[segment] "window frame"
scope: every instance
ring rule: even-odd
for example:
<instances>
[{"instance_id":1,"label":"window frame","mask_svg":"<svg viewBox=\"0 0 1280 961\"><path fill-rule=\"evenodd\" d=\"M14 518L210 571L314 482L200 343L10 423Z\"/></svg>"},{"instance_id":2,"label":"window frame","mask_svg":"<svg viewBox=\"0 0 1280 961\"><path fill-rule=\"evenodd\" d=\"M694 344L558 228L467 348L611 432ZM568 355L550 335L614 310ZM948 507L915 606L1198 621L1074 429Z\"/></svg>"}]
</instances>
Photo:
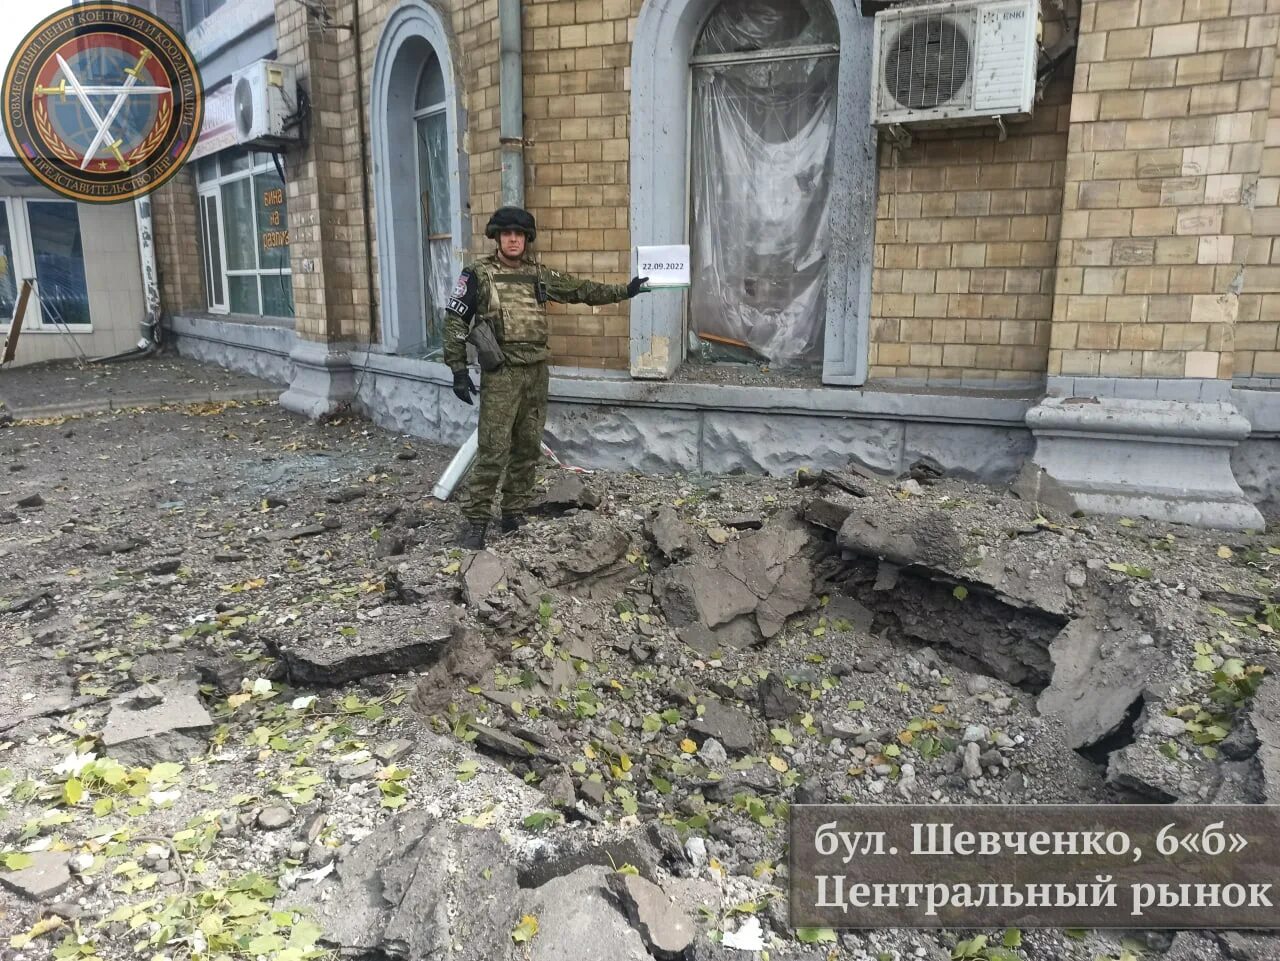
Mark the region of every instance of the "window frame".
<instances>
[{"instance_id":1,"label":"window frame","mask_svg":"<svg viewBox=\"0 0 1280 961\"><path fill-rule=\"evenodd\" d=\"M182 10L184 18L185 29L189 30L194 28L199 24L227 5L228 0L219 0L218 6L211 10L208 7L210 0L182 0ZM193 11L198 5L202 13L197 17Z\"/></svg>"},{"instance_id":2,"label":"window frame","mask_svg":"<svg viewBox=\"0 0 1280 961\"><path fill-rule=\"evenodd\" d=\"M222 196L223 186L245 180L250 182L252 205L251 217L256 236L259 232L260 197L253 181L262 174L280 175L270 154L259 151L249 151L250 163L247 169L222 174L222 157L228 151L222 151L210 157L216 162L215 177L201 180L197 169L197 201L201 226L201 255L206 281L206 311L212 314L229 315L235 313L230 308L230 278L251 276L257 279L258 312L254 313L237 313L238 316L291 320L296 317L296 301L292 287L292 262L288 258L284 267L272 269L263 267L260 241L253 244L255 268L228 269L226 230L227 223ZM218 223L219 264L223 298L221 304L214 304L208 280L213 274L207 239L205 205L209 197L213 197ZM265 282L269 279L277 284L283 276L288 278L293 314L268 314L263 311ZM282 229L288 230L287 216Z\"/></svg>"},{"instance_id":3,"label":"window frame","mask_svg":"<svg viewBox=\"0 0 1280 961\"><path fill-rule=\"evenodd\" d=\"M76 201L57 197L36 197L0 196L0 204L6 215L13 249L11 253L17 285L17 297L20 298L23 280L36 277L35 247L32 236L28 206L32 203L67 204L75 208L78 228L83 236L79 206ZM92 302L90 297L89 324L61 325L45 319L41 306L38 282L33 295L29 300L22 327L23 334L87 334L94 333ZM0 331L10 331L12 316L0 316ZM86 297L90 295L88 264L82 248L82 260L86 274Z\"/></svg>"}]
</instances>

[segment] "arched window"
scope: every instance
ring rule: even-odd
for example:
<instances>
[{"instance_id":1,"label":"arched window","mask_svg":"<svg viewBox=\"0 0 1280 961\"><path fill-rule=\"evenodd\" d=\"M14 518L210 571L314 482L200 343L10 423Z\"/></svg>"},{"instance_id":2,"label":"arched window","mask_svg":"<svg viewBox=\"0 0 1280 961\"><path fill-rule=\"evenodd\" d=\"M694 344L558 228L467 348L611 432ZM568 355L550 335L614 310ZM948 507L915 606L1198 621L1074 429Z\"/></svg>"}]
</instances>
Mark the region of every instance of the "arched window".
<instances>
[{"instance_id":1,"label":"arched window","mask_svg":"<svg viewBox=\"0 0 1280 961\"><path fill-rule=\"evenodd\" d=\"M631 372L638 378L668 378L692 351L741 358L769 357L774 364L821 365L825 384L857 385L866 380L877 181L876 136L870 121L873 21L848 0L645 0L637 17L631 64L631 229L637 245L690 243L695 274L688 298L640 298L631 305Z\"/></svg>"},{"instance_id":2,"label":"arched window","mask_svg":"<svg viewBox=\"0 0 1280 961\"><path fill-rule=\"evenodd\" d=\"M691 237L693 272L689 319L691 350L708 359L760 360L777 367L821 364L825 333L829 235L828 214L835 146L839 28L826 0L721 0L700 32L691 61L693 80L691 164Z\"/></svg>"}]
</instances>

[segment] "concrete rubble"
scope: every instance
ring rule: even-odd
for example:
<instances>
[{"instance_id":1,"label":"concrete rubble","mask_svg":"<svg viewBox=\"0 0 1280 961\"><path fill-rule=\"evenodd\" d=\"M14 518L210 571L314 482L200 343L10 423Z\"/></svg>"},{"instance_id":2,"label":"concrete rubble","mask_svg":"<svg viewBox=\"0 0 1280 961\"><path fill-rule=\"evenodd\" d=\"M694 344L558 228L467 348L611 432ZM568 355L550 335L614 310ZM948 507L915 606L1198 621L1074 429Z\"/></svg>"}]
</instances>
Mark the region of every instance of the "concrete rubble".
<instances>
[{"instance_id":1,"label":"concrete rubble","mask_svg":"<svg viewBox=\"0 0 1280 961\"><path fill-rule=\"evenodd\" d=\"M13 681L0 695L5 764L43 787L28 799L23 779L0 780L0 853L32 851L33 867L0 871L0 907L30 927L33 898L77 915L110 957L150 929L150 919L106 921L122 904L187 897L236 882L321 927L320 945L344 956L406 959L752 959L950 959L955 931L849 931L809 944L788 924L786 828L790 805L814 803L1280 803L1280 713L1274 636L1274 539L1077 516L1042 477L1020 477L1010 493L946 477L924 458L900 478L851 467L790 478L593 476L550 470L529 525L473 554L453 548L457 510L428 500L431 482L452 454L351 424L297 425L268 410L247 409L209 427L227 463L172 459L141 492L119 482L97 513L65 492L116 466L117 434L105 428L82 467L55 431L22 459L47 474L15 484L6 506L40 492L42 506L15 512L0 549L31 568L0 584L0 628L21 642L4 649ZM1275 938L1256 932L1200 932L1148 938L1144 961L1274 959ZM1024 961L1092 961L1121 953L1116 933L1092 932L1079 941L1050 930L1024 933ZM111 796L87 774L79 802L58 800L88 752L119 761L145 781L146 805ZM72 820L30 828L53 810ZM169 444L186 420L153 440ZM99 840L129 827L129 842Z\"/></svg>"},{"instance_id":2,"label":"concrete rubble","mask_svg":"<svg viewBox=\"0 0 1280 961\"><path fill-rule=\"evenodd\" d=\"M195 756L203 750L203 742L196 737L212 729L213 721L199 697L197 682L192 678L143 685L113 701L102 735L102 744L107 754L128 765Z\"/></svg>"}]
</instances>

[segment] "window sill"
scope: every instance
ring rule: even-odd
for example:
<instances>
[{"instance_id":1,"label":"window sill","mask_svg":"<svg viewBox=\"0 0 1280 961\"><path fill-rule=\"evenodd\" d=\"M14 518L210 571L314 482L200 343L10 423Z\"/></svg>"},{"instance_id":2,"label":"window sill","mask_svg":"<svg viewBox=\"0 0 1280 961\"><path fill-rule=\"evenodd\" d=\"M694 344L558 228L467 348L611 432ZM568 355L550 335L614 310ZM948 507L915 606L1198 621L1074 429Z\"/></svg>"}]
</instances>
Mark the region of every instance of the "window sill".
<instances>
[{"instance_id":1,"label":"window sill","mask_svg":"<svg viewBox=\"0 0 1280 961\"><path fill-rule=\"evenodd\" d=\"M66 334L65 330L52 326L39 326L31 327L24 325L21 329L21 336L34 335ZM75 326L69 327L70 333L74 335L95 333L95 329L91 324L81 327ZM11 324L2 324L0 328L0 335L7 335L11 328Z\"/></svg>"}]
</instances>

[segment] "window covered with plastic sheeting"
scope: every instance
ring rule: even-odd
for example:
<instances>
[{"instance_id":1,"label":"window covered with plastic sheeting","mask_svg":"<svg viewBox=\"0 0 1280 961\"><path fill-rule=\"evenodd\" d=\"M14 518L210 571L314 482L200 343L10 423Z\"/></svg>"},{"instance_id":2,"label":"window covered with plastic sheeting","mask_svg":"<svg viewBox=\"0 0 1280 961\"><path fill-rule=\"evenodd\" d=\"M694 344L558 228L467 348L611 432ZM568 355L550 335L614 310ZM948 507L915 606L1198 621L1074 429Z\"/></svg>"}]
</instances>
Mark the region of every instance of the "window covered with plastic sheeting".
<instances>
[{"instance_id":1,"label":"window covered with plastic sheeting","mask_svg":"<svg viewBox=\"0 0 1280 961\"><path fill-rule=\"evenodd\" d=\"M838 43L838 26L827 0L723 0L712 13L702 31L695 47L695 56L743 53L833 44Z\"/></svg>"},{"instance_id":2,"label":"window covered with plastic sheeting","mask_svg":"<svg viewBox=\"0 0 1280 961\"><path fill-rule=\"evenodd\" d=\"M443 352L443 310L455 277L451 267L453 241L450 224L451 193L448 178L448 137L445 99L446 95L441 63L433 51L422 69L415 98L415 124L420 210L420 241L422 261L422 302L426 307L421 343L414 345L407 342L400 352L437 359Z\"/></svg>"},{"instance_id":3,"label":"window covered with plastic sheeting","mask_svg":"<svg viewBox=\"0 0 1280 961\"><path fill-rule=\"evenodd\" d=\"M777 366L807 366L821 363L825 332L829 197L834 151L838 70L837 25L825 0L726 0L717 7L701 34L693 60L692 185L692 278L690 326L703 357L766 361Z\"/></svg>"}]
</instances>

